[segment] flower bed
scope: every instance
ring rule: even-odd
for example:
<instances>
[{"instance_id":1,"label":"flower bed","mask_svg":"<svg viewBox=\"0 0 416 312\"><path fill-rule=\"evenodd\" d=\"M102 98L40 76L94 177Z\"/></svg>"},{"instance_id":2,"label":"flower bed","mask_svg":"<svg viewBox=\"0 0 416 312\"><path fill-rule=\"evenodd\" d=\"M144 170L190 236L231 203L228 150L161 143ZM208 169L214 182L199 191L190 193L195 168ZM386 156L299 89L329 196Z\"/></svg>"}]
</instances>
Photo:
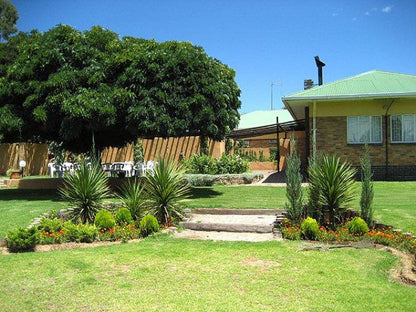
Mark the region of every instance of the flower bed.
<instances>
[{"instance_id":1,"label":"flower bed","mask_svg":"<svg viewBox=\"0 0 416 312\"><path fill-rule=\"evenodd\" d=\"M416 255L416 238L410 234L404 233L390 228L384 229L372 229L365 233L353 234L348 227L348 222L342 224L335 229L330 229L324 226L320 226L317 232L314 240L324 242L355 242L365 240L380 244L397 248L411 253ZM294 224L286 219L281 226L281 230L283 238L291 240L300 240L305 238L301 230L301 226L298 224Z\"/></svg>"}]
</instances>

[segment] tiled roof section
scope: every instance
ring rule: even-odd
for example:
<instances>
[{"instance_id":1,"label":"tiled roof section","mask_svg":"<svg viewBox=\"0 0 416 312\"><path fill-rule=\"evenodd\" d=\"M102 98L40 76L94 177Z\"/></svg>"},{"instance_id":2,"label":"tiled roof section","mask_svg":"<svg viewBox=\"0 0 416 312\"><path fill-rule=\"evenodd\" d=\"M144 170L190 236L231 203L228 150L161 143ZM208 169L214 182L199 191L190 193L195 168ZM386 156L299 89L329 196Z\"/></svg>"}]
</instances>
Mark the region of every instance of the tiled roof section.
<instances>
[{"instance_id":1,"label":"tiled roof section","mask_svg":"<svg viewBox=\"0 0 416 312\"><path fill-rule=\"evenodd\" d=\"M287 100L299 98L313 98L340 97L344 96L347 97L355 96L359 97L383 95L406 94L412 94L416 95L416 76L375 70L358 75L319 86L283 97L283 100L287 99Z\"/></svg>"},{"instance_id":2,"label":"tiled roof section","mask_svg":"<svg viewBox=\"0 0 416 312\"><path fill-rule=\"evenodd\" d=\"M272 110L256 111L244 114L241 115L239 125L237 129L243 129L262 126L268 125L276 123L276 116L280 117L279 118L279 123L284 122L292 121L293 117L291 115L288 110L282 109L278 110Z\"/></svg>"}]
</instances>

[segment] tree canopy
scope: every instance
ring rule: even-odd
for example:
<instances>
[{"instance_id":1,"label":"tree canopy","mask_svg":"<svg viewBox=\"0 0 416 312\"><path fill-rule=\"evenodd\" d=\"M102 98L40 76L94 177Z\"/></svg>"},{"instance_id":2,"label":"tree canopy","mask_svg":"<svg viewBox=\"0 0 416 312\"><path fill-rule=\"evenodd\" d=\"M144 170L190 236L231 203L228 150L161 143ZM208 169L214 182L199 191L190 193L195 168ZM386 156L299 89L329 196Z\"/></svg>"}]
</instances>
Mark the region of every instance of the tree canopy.
<instances>
[{"instance_id":1,"label":"tree canopy","mask_svg":"<svg viewBox=\"0 0 416 312\"><path fill-rule=\"evenodd\" d=\"M18 31L15 25L18 19L18 14L16 9L13 4L9 1L5 0L0 0L0 41L3 39L7 40L11 34L12 34Z\"/></svg>"},{"instance_id":2,"label":"tree canopy","mask_svg":"<svg viewBox=\"0 0 416 312\"><path fill-rule=\"evenodd\" d=\"M120 39L116 33L96 26L85 32L80 32L67 25L60 25L44 33L33 31L29 34L19 34L0 46L0 58L4 59L6 65L0 68L4 73L0 81L0 133L5 141L30 140L61 141L66 149L78 152L90 150L93 134L97 148L120 146L138 137L198 135L219 140L228 132L237 126L239 118L238 109L241 104L239 100L240 91L235 81L235 72L219 61L208 56L203 49L186 42L173 41L158 43L154 41L128 37Z\"/></svg>"}]
</instances>

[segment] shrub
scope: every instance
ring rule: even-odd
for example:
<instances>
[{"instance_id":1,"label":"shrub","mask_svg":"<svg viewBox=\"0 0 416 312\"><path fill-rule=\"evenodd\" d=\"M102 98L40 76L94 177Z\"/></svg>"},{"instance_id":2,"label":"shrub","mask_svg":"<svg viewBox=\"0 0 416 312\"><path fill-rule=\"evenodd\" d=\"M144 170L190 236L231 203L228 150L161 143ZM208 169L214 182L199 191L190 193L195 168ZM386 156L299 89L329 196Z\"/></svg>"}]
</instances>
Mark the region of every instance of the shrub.
<instances>
[{"instance_id":1,"label":"shrub","mask_svg":"<svg viewBox=\"0 0 416 312\"><path fill-rule=\"evenodd\" d=\"M98 230L96 226L88 224L77 224L76 227L78 232L79 238L79 242L84 243L91 243L93 242L97 239L98 235Z\"/></svg>"},{"instance_id":2,"label":"shrub","mask_svg":"<svg viewBox=\"0 0 416 312\"><path fill-rule=\"evenodd\" d=\"M7 239L8 249L12 252L17 252L32 251L39 242L39 233L36 227L32 227L27 229L20 227L13 230L9 231L7 235Z\"/></svg>"},{"instance_id":3,"label":"shrub","mask_svg":"<svg viewBox=\"0 0 416 312\"><path fill-rule=\"evenodd\" d=\"M219 174L237 174L247 172L249 168L249 164L247 160L244 159L238 155L230 155L222 154L221 158L220 158L214 162L216 165L216 173Z\"/></svg>"},{"instance_id":4,"label":"shrub","mask_svg":"<svg viewBox=\"0 0 416 312\"><path fill-rule=\"evenodd\" d=\"M324 217L327 213L329 220L329 224L335 229L336 220L341 218L346 205L354 198L353 185L354 187L354 178L356 171L347 163L341 163L340 158L334 155L330 155L328 156L323 156L309 172L309 181L311 186L315 189L319 189L319 203L322 210L321 213L322 218L319 222L325 223Z\"/></svg>"},{"instance_id":5,"label":"shrub","mask_svg":"<svg viewBox=\"0 0 416 312\"><path fill-rule=\"evenodd\" d=\"M132 216L130 212L127 208L120 208L117 212L115 216L115 220L117 224L121 225L126 224L130 224L132 221Z\"/></svg>"},{"instance_id":6,"label":"shrub","mask_svg":"<svg viewBox=\"0 0 416 312\"><path fill-rule=\"evenodd\" d=\"M361 212L361 216L367 223L370 227L373 223L373 216L374 212L372 204L373 199L374 195L372 179L371 162L368 147L369 146L365 145L365 152L364 156L360 159L361 169L361 187L362 185L360 203Z\"/></svg>"},{"instance_id":7,"label":"shrub","mask_svg":"<svg viewBox=\"0 0 416 312\"><path fill-rule=\"evenodd\" d=\"M167 223L170 218L181 219L182 217L182 210L179 204L179 201L188 197L190 192L189 185L185 180L181 167L177 167L174 162L168 162L161 158L160 158L154 170L154 175L146 175L147 187L146 189L150 208L153 212L153 214L160 223Z\"/></svg>"},{"instance_id":8,"label":"shrub","mask_svg":"<svg viewBox=\"0 0 416 312\"><path fill-rule=\"evenodd\" d=\"M122 186L120 194L118 197L122 202L126 208L130 211L131 217L135 220L140 220L144 213L144 191L143 193L144 188L142 184L136 179L132 180L128 180L127 183Z\"/></svg>"},{"instance_id":9,"label":"shrub","mask_svg":"<svg viewBox=\"0 0 416 312\"><path fill-rule=\"evenodd\" d=\"M304 238L313 240L317 238L319 231L319 226L316 220L310 217L307 217L301 224L301 232Z\"/></svg>"},{"instance_id":10,"label":"shrub","mask_svg":"<svg viewBox=\"0 0 416 312\"><path fill-rule=\"evenodd\" d=\"M284 223L282 224L281 229L280 228L283 238L291 240L300 240L301 238L301 232L298 224L292 224L290 220L286 219Z\"/></svg>"},{"instance_id":11,"label":"shrub","mask_svg":"<svg viewBox=\"0 0 416 312\"><path fill-rule=\"evenodd\" d=\"M366 223L362 218L358 217L354 217L353 219L346 223L346 227L351 234L356 235L363 235L369 231L368 225Z\"/></svg>"},{"instance_id":12,"label":"shrub","mask_svg":"<svg viewBox=\"0 0 416 312\"><path fill-rule=\"evenodd\" d=\"M270 158L269 156L269 161L276 161L277 159L277 147L273 147L269 148Z\"/></svg>"},{"instance_id":13,"label":"shrub","mask_svg":"<svg viewBox=\"0 0 416 312\"><path fill-rule=\"evenodd\" d=\"M186 170L189 173L202 174L216 174L217 172L216 167L214 161L214 159L207 155L203 154L193 154L189 159L184 161L185 166Z\"/></svg>"},{"instance_id":14,"label":"shrub","mask_svg":"<svg viewBox=\"0 0 416 312\"><path fill-rule=\"evenodd\" d=\"M66 175L64 179L65 182L64 187L60 188L59 191L64 200L68 201L71 207L70 213L70 217L74 220L78 221L79 220L83 223L92 222L97 212L101 207L103 199L109 194L109 188L107 184L108 178L98 165L93 164L92 168L89 168L84 160L81 165L79 170L75 171L74 175Z\"/></svg>"},{"instance_id":15,"label":"shrub","mask_svg":"<svg viewBox=\"0 0 416 312\"><path fill-rule=\"evenodd\" d=\"M290 144L293 148L290 155L287 158L286 177L287 181L286 186L286 196L289 202L285 205L289 219L296 222L300 221L303 215L303 206L302 202L303 198L303 192L301 184L302 182L302 176L300 172L301 161L297 154L295 145L295 141L291 138Z\"/></svg>"},{"instance_id":16,"label":"shrub","mask_svg":"<svg viewBox=\"0 0 416 312\"><path fill-rule=\"evenodd\" d=\"M140 232L143 237L146 237L154 233L159 231L159 225L157 220L154 216L150 215L145 215L140 222Z\"/></svg>"},{"instance_id":17,"label":"shrub","mask_svg":"<svg viewBox=\"0 0 416 312\"><path fill-rule=\"evenodd\" d=\"M264 151L263 150L259 150L259 161L262 162L266 162L267 160L264 154Z\"/></svg>"},{"instance_id":18,"label":"shrub","mask_svg":"<svg viewBox=\"0 0 416 312\"><path fill-rule=\"evenodd\" d=\"M102 209L96 215L94 223L97 228L101 230L108 230L114 228L115 224L115 220L114 217L111 212L110 212L106 210Z\"/></svg>"},{"instance_id":19,"label":"shrub","mask_svg":"<svg viewBox=\"0 0 416 312\"><path fill-rule=\"evenodd\" d=\"M62 243L65 239L65 234L66 230L64 227L64 223L59 219L55 218L51 219L47 218L42 218L38 227L38 229L40 232L40 244L47 244Z\"/></svg>"}]
</instances>

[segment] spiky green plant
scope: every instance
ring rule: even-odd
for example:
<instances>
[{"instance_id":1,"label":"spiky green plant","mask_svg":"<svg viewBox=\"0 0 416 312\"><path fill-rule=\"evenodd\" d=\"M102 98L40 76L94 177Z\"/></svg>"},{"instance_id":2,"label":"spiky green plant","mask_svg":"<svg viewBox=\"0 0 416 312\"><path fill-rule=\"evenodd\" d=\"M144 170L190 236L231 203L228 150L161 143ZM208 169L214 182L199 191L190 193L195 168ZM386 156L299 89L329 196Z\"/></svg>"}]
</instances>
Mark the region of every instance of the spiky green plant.
<instances>
[{"instance_id":1,"label":"spiky green plant","mask_svg":"<svg viewBox=\"0 0 416 312\"><path fill-rule=\"evenodd\" d=\"M121 187L120 191L120 195L117 196L122 202L125 207L129 210L134 220L139 221L143 216L145 212L145 196L144 187L142 183L137 179L129 180Z\"/></svg>"},{"instance_id":2,"label":"spiky green plant","mask_svg":"<svg viewBox=\"0 0 416 312\"><path fill-rule=\"evenodd\" d=\"M322 216L328 215L330 225L335 228L336 219L341 217L343 211L346 207L354 198L354 177L356 173L356 170L352 168L349 163L342 163L339 157L332 155L324 155L314 171L312 170L309 177L313 184L320 189L319 200L323 211Z\"/></svg>"},{"instance_id":3,"label":"spiky green plant","mask_svg":"<svg viewBox=\"0 0 416 312\"><path fill-rule=\"evenodd\" d=\"M190 193L190 187L184 179L183 171L181 167L176 165L173 161L169 162L160 157L155 167L154 174L146 176L147 182L146 189L149 206L153 214L158 220L161 223L168 223L171 217L173 218L182 219L182 210L180 206L179 201L188 197Z\"/></svg>"},{"instance_id":4,"label":"spiky green plant","mask_svg":"<svg viewBox=\"0 0 416 312\"><path fill-rule=\"evenodd\" d=\"M371 227L373 223L373 216L374 212L372 204L373 199L374 195L372 179L371 160L367 144L365 147L365 152L363 156L360 160L361 168L361 196L360 200L361 216L366 222Z\"/></svg>"},{"instance_id":5,"label":"spiky green plant","mask_svg":"<svg viewBox=\"0 0 416 312\"><path fill-rule=\"evenodd\" d=\"M301 184L302 182L302 176L300 172L301 162L296 150L296 143L292 137L290 141L290 146L292 147L290 155L287 157L286 176L286 196L289 202L285 204L289 219L296 222L300 222L300 220L303 216L303 192Z\"/></svg>"},{"instance_id":6,"label":"spiky green plant","mask_svg":"<svg viewBox=\"0 0 416 312\"><path fill-rule=\"evenodd\" d=\"M64 183L63 187L59 188L59 192L64 200L68 201L70 205L70 215L74 221L80 220L82 223L93 222L96 214L99 209L101 209L104 198L108 196L110 191L108 184L108 178L97 164L93 164L91 168L89 169L85 161L81 163L79 170L75 171L74 175L66 175L64 179Z\"/></svg>"}]
</instances>

